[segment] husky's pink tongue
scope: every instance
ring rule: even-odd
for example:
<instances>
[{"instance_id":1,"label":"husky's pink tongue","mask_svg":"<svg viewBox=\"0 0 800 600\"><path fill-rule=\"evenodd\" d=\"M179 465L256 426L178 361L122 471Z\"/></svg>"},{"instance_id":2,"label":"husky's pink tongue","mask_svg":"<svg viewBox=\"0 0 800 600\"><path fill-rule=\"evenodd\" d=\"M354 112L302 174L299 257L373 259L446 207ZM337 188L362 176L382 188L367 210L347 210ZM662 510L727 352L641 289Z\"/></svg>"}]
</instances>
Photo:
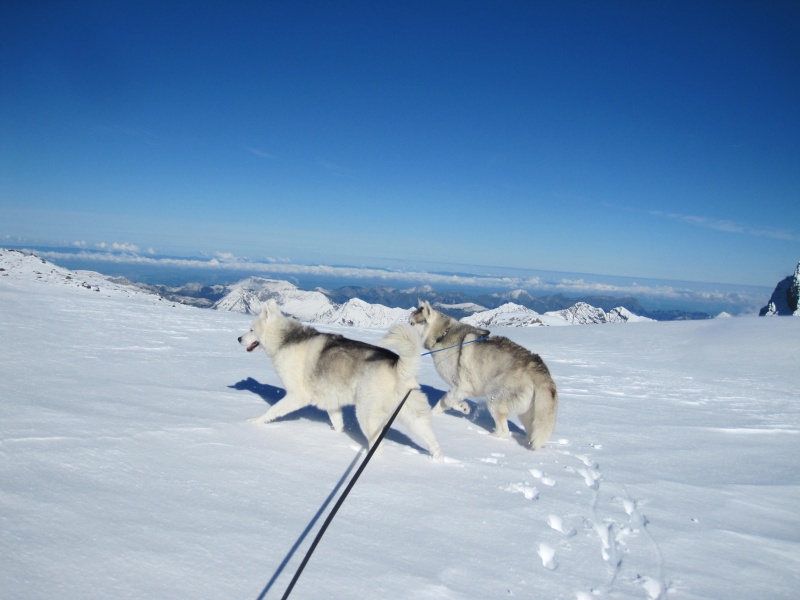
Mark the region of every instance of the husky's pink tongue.
<instances>
[{"instance_id":1,"label":"husky's pink tongue","mask_svg":"<svg viewBox=\"0 0 800 600\"><path fill-rule=\"evenodd\" d=\"M258 347L259 343L258 341L254 341L254 342L250 344L247 348L247 352L251 352L252 351L257 347Z\"/></svg>"}]
</instances>

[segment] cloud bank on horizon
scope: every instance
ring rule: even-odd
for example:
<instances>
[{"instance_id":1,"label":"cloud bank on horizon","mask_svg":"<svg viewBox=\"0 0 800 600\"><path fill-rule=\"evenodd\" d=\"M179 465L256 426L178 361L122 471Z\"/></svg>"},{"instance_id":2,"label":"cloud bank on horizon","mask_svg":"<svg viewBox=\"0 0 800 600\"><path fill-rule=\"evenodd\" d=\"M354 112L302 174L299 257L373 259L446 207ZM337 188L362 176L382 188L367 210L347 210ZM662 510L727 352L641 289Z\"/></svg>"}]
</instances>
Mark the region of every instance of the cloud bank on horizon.
<instances>
[{"instance_id":1,"label":"cloud bank on horizon","mask_svg":"<svg viewBox=\"0 0 800 600\"><path fill-rule=\"evenodd\" d=\"M487 292L522 289L537 295L562 293L566 296L586 295L627 296L685 306L728 306L732 312L754 313L768 301L769 288L697 282L680 282L643 278L628 278L613 276L539 272L521 270L514 274L501 274L502 268L474 267L475 273L470 273L468 265L451 265L452 271L445 266L432 270L294 263L288 258L277 258L261 261L240 257L228 252L219 252L211 257L159 257L151 247L143 255L135 244L125 243L97 244L97 251L78 246L74 249L51 249L37 248L30 250L54 263L76 261L96 262L101 271L103 264L136 265L175 270L230 272L234 278L247 274L276 278L322 278L346 285L350 282L377 281L392 286L438 286L450 289L483 289Z\"/></svg>"}]
</instances>

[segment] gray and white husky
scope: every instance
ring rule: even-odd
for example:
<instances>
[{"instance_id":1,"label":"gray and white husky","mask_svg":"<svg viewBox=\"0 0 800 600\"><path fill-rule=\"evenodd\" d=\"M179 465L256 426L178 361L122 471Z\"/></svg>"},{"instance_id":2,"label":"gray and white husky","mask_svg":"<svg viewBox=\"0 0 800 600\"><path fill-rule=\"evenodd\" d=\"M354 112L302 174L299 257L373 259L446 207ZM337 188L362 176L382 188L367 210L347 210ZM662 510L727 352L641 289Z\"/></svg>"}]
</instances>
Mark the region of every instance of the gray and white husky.
<instances>
[{"instance_id":1,"label":"gray and white husky","mask_svg":"<svg viewBox=\"0 0 800 600\"><path fill-rule=\"evenodd\" d=\"M518 414L524 426L528 442L533 449L541 448L549 439L556 423L558 399L556 386L542 358L504 337L491 337L476 343L464 343L488 336L491 332L458 321L434 309L426 300L410 316L411 323L418 327L425 348L434 351L432 355L437 372L452 387L432 410L437 414L451 407L469 413L468 405L463 401L468 397L484 397L496 427L494 435L503 438L510 437L507 418L510 413Z\"/></svg>"},{"instance_id":2,"label":"gray and white husky","mask_svg":"<svg viewBox=\"0 0 800 600\"><path fill-rule=\"evenodd\" d=\"M250 421L257 424L264 424L311 404L327 412L334 430L344 430L342 406L354 404L359 425L368 441L369 447L373 446L383 427L407 392L411 391L399 414L401 421L422 440L433 457L439 459L442 453L431 424L431 410L426 395L421 392L416 378L420 360L421 340L410 324L400 324L391 329L380 342L393 350L350 339L337 334L324 333L283 315L273 299L263 305L259 316L253 321L251 330L237 339L250 352L259 347L264 348L288 393L263 415Z\"/></svg>"}]
</instances>

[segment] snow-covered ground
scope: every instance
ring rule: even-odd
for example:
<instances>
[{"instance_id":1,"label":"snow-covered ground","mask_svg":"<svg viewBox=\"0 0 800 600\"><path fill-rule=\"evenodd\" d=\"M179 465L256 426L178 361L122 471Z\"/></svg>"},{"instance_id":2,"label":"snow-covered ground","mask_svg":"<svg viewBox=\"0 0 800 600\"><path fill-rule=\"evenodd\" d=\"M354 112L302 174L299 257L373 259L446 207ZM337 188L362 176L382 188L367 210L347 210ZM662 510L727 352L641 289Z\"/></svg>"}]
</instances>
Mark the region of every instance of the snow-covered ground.
<instances>
[{"instance_id":1,"label":"snow-covered ground","mask_svg":"<svg viewBox=\"0 0 800 600\"><path fill-rule=\"evenodd\" d=\"M544 356L560 388L561 408L553 441L541 452L489 436L490 418L481 404L470 415L435 415L433 424L448 460L435 463L397 426L362 476L326 534L292 594L292 598L471 599L502 598L582 599L708 599L797 598L800 593L800 384L800 318L749 318L678 322L494 329ZM13 599L256 598L263 592L315 514L356 458L363 439L350 412L347 435L331 431L325 415L310 408L263 427L246 422L284 393L264 353L246 354L236 341L252 317L175 305L88 277L51 273L45 264L37 274L31 266L0 272L0 596ZM280 598L313 535L312 530L269 589L266 598ZM433 403L445 389L426 356L419 378ZM377 342L382 331L338 328L342 334Z\"/></svg>"}]
</instances>

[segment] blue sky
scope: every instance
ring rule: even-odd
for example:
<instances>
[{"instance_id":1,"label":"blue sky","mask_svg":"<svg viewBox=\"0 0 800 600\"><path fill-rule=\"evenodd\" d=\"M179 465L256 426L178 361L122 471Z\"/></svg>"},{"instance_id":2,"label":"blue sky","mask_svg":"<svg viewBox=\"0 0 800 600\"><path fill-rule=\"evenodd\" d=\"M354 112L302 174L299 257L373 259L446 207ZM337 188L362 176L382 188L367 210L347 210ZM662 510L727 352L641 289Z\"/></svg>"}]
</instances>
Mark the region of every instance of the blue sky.
<instances>
[{"instance_id":1,"label":"blue sky","mask_svg":"<svg viewBox=\"0 0 800 600\"><path fill-rule=\"evenodd\" d=\"M245 257L283 262L378 266L390 259L771 286L794 270L800 255L800 10L798 2L436 1L412 2L75 2L5 2L0 9L0 245L73 245L137 248L141 254Z\"/></svg>"}]
</instances>

